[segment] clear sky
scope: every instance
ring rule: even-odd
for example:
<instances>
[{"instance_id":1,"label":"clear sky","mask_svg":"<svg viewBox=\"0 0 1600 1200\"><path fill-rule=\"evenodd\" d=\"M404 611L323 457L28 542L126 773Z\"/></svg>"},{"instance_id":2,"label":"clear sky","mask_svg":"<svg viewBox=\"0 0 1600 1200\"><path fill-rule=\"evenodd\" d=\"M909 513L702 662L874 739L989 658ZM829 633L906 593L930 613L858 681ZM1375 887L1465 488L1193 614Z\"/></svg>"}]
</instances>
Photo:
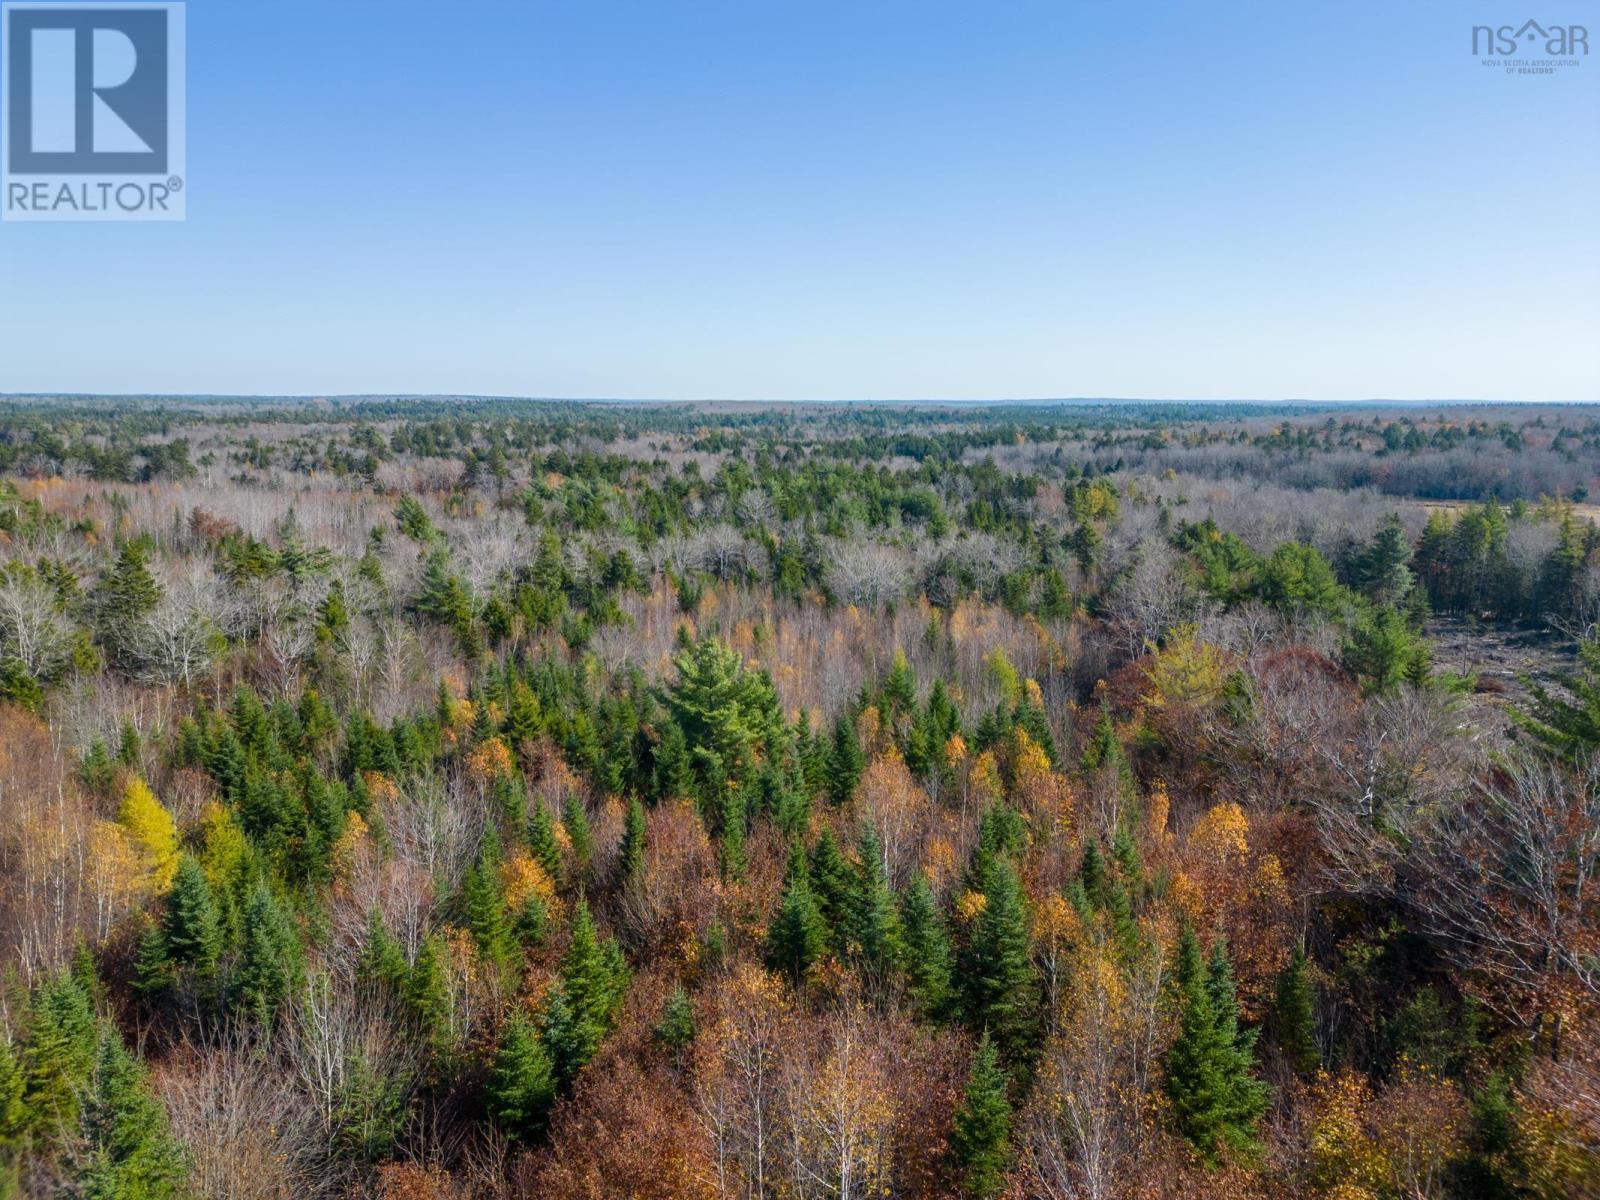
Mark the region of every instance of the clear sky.
<instances>
[{"instance_id":1,"label":"clear sky","mask_svg":"<svg viewBox=\"0 0 1600 1200\"><path fill-rule=\"evenodd\" d=\"M1600 55L1550 77L1513 77L1472 57L1474 23L1584 22L1600 46L1600 0L1330 0L992 3L884 0L564 0L192 0L188 7L188 222L181 224L0 224L0 392L457 393L592 397L908 398L1135 397L1600 399Z\"/></svg>"}]
</instances>

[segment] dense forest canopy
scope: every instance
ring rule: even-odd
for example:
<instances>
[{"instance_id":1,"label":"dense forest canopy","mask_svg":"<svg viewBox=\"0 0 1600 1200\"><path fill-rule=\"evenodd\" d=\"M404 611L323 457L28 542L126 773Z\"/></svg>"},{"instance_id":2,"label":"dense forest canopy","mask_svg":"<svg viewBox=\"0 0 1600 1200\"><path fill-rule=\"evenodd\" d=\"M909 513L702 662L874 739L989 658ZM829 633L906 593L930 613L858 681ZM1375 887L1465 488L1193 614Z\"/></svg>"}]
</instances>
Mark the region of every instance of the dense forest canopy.
<instances>
[{"instance_id":1,"label":"dense forest canopy","mask_svg":"<svg viewBox=\"0 0 1600 1200\"><path fill-rule=\"evenodd\" d=\"M1555 1200L1600 1195L1600 698L1600 407L1243 404L661 405L387 397L317 400L15 398L0 409L0 1197L945 1197L1304 1197L1308 1200Z\"/></svg>"}]
</instances>

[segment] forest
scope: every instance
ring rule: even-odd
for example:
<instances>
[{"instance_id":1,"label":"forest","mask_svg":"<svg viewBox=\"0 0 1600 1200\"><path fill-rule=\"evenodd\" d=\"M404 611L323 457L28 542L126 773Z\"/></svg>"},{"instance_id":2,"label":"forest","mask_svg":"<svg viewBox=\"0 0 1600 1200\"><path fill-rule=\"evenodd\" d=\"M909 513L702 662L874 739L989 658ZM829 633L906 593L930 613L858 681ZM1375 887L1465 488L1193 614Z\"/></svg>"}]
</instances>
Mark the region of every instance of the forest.
<instances>
[{"instance_id":1,"label":"forest","mask_svg":"<svg viewBox=\"0 0 1600 1200\"><path fill-rule=\"evenodd\" d=\"M955 405L590 404L470 398L202 399L0 396L0 1198L307 1200L869 1200L1134 1200L1577 1200L1600 1196L1600 526L1600 406L1111 403Z\"/></svg>"}]
</instances>

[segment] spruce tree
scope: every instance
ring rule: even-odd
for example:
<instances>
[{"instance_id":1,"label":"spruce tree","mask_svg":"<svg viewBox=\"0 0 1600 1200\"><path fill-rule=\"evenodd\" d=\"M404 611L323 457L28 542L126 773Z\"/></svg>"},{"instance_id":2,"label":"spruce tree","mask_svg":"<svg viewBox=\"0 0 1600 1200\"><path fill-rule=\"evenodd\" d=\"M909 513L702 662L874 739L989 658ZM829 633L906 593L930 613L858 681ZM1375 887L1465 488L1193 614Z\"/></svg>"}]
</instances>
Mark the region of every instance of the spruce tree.
<instances>
[{"instance_id":1,"label":"spruce tree","mask_svg":"<svg viewBox=\"0 0 1600 1200\"><path fill-rule=\"evenodd\" d=\"M1291 1067L1303 1075L1310 1075L1320 1064L1320 1056L1315 1038L1314 996L1308 973L1306 956L1302 946L1296 944L1289 962L1279 977L1269 1019L1270 1034Z\"/></svg>"},{"instance_id":2,"label":"spruce tree","mask_svg":"<svg viewBox=\"0 0 1600 1200\"><path fill-rule=\"evenodd\" d=\"M511 684L510 698L503 727L507 742L514 753L521 753L524 746L533 741L539 733L539 714L538 705L528 685L519 679Z\"/></svg>"},{"instance_id":3,"label":"spruce tree","mask_svg":"<svg viewBox=\"0 0 1600 1200\"><path fill-rule=\"evenodd\" d=\"M299 940L293 925L264 882L258 882L244 911L240 959L233 982L235 1003L262 1021L269 1020L281 1002L290 994L298 976Z\"/></svg>"},{"instance_id":4,"label":"spruce tree","mask_svg":"<svg viewBox=\"0 0 1600 1200\"><path fill-rule=\"evenodd\" d=\"M574 794L567 798L563 808L563 823L572 851L576 875L580 880L586 876L593 854L593 841L586 810L581 799Z\"/></svg>"},{"instance_id":5,"label":"spruce tree","mask_svg":"<svg viewBox=\"0 0 1600 1200\"><path fill-rule=\"evenodd\" d=\"M587 903L580 899L575 908L569 945L561 963L561 982L556 991L565 1011L557 1013L554 1007L548 1014L550 1051L565 1082L592 1058L602 1038L610 1031L627 985L627 970L614 939L599 940Z\"/></svg>"},{"instance_id":6,"label":"spruce tree","mask_svg":"<svg viewBox=\"0 0 1600 1200\"><path fill-rule=\"evenodd\" d=\"M950 1138L953 1160L962 1178L963 1194L976 1200L988 1200L1003 1191L1010 1153L1009 1146L1012 1112L1007 1093L1008 1077L999 1064L995 1045L986 1032L981 1037L974 1056L962 1103L955 1112Z\"/></svg>"},{"instance_id":7,"label":"spruce tree","mask_svg":"<svg viewBox=\"0 0 1600 1200\"><path fill-rule=\"evenodd\" d=\"M81 1093L94 1065L97 1042L94 1012L82 987L65 972L47 979L35 997L21 1047L20 1058L24 1082L24 1100L31 1126L46 1138L74 1125L77 1119Z\"/></svg>"},{"instance_id":8,"label":"spruce tree","mask_svg":"<svg viewBox=\"0 0 1600 1200\"><path fill-rule=\"evenodd\" d=\"M147 920L136 945L134 971L134 987L140 993L148 997L156 997L165 991L173 982L173 970L167 947L167 940L160 923Z\"/></svg>"},{"instance_id":9,"label":"spruce tree","mask_svg":"<svg viewBox=\"0 0 1600 1200\"><path fill-rule=\"evenodd\" d=\"M511 1016L494 1060L487 1088L488 1110L510 1137L526 1142L536 1139L543 1131L555 1093L555 1076L550 1056L533 1025L520 1010Z\"/></svg>"},{"instance_id":10,"label":"spruce tree","mask_svg":"<svg viewBox=\"0 0 1600 1200\"><path fill-rule=\"evenodd\" d=\"M20 1139L27 1125L27 1108L24 1101L25 1079L22 1064L12 1043L0 1037L0 1156ZM0 1195L4 1190L4 1169L0 1167Z\"/></svg>"},{"instance_id":11,"label":"spruce tree","mask_svg":"<svg viewBox=\"0 0 1600 1200\"><path fill-rule=\"evenodd\" d=\"M1032 960L1026 904L1016 872L1004 858L995 857L988 866L983 887L984 905L975 922L963 969L967 993L967 1017L974 1030L988 1030L1002 1056L1013 1065L1025 1063L1030 1056L1038 1026L1039 986Z\"/></svg>"},{"instance_id":12,"label":"spruce tree","mask_svg":"<svg viewBox=\"0 0 1600 1200\"><path fill-rule=\"evenodd\" d=\"M542 800L536 798L532 805L527 826L527 844L532 855L553 881L561 879L561 852L555 833L554 822L548 807Z\"/></svg>"},{"instance_id":13,"label":"spruce tree","mask_svg":"<svg viewBox=\"0 0 1600 1200\"><path fill-rule=\"evenodd\" d=\"M1267 1089L1251 1075L1254 1033L1239 1030L1231 969L1220 941L1208 965L1202 961L1199 943L1192 929L1185 929L1180 942L1176 976L1179 1012L1179 1032L1166 1057L1166 1089L1177 1128L1208 1165L1215 1165L1225 1151L1247 1158L1256 1152L1255 1127L1267 1104Z\"/></svg>"},{"instance_id":14,"label":"spruce tree","mask_svg":"<svg viewBox=\"0 0 1600 1200\"><path fill-rule=\"evenodd\" d=\"M642 802L635 796L630 801L627 812L623 839L619 855L618 870L620 878L624 883L634 880L642 873L645 861L646 843L646 819Z\"/></svg>"},{"instance_id":15,"label":"spruce tree","mask_svg":"<svg viewBox=\"0 0 1600 1200\"><path fill-rule=\"evenodd\" d=\"M861 861L856 873L850 907L849 934L853 951L868 978L881 987L885 985L900 963L904 950L897 906L884 874L881 843L870 825L863 831L859 848Z\"/></svg>"},{"instance_id":16,"label":"spruce tree","mask_svg":"<svg viewBox=\"0 0 1600 1200\"><path fill-rule=\"evenodd\" d=\"M652 1030L657 1041L672 1054L681 1055L693 1041L696 1031L693 1007L686 990L679 983L669 996L663 1008L661 1018Z\"/></svg>"},{"instance_id":17,"label":"spruce tree","mask_svg":"<svg viewBox=\"0 0 1600 1200\"><path fill-rule=\"evenodd\" d=\"M369 915L367 929L361 953L357 961L356 978L368 986L386 989L390 995L399 997L405 995L409 969L403 950L399 942L389 931L378 908L374 906Z\"/></svg>"},{"instance_id":18,"label":"spruce tree","mask_svg":"<svg viewBox=\"0 0 1600 1200\"><path fill-rule=\"evenodd\" d=\"M218 910L211 887L199 862L191 855L185 854L180 857L172 888L167 895L162 927L166 957L173 964L192 967L204 977L214 969L222 949L222 939Z\"/></svg>"},{"instance_id":19,"label":"spruce tree","mask_svg":"<svg viewBox=\"0 0 1600 1200\"><path fill-rule=\"evenodd\" d=\"M827 767L827 788L829 800L836 806L842 806L852 798L866 765L865 755L860 745L855 726L849 712L839 714L834 726L832 748Z\"/></svg>"},{"instance_id":20,"label":"spruce tree","mask_svg":"<svg viewBox=\"0 0 1600 1200\"><path fill-rule=\"evenodd\" d=\"M74 1149L78 1193L88 1200L169 1200L186 1195L187 1167L183 1153L169 1130L166 1113L145 1087L143 1068L123 1045L120 1035L109 1026L100 1036L94 1065L83 1102L81 1146Z\"/></svg>"},{"instance_id":21,"label":"spruce tree","mask_svg":"<svg viewBox=\"0 0 1600 1200\"><path fill-rule=\"evenodd\" d=\"M481 842L477 859L463 875L460 902L461 911L480 958L496 970L503 970L510 965L514 944L500 877L500 849L498 836L492 824L487 827Z\"/></svg>"},{"instance_id":22,"label":"spruce tree","mask_svg":"<svg viewBox=\"0 0 1600 1200\"><path fill-rule=\"evenodd\" d=\"M424 940L409 973L406 989L407 1009L416 1028L433 1054L441 1057L449 1053L453 1043L452 1020L452 1003L443 962L445 952L439 941L439 935L433 934Z\"/></svg>"},{"instance_id":23,"label":"spruce tree","mask_svg":"<svg viewBox=\"0 0 1600 1200\"><path fill-rule=\"evenodd\" d=\"M791 852L779 907L767 932L765 956L770 967L787 973L797 983L803 978L807 970L826 953L830 939L828 928L811 887L810 873L802 851L797 844Z\"/></svg>"},{"instance_id":24,"label":"spruce tree","mask_svg":"<svg viewBox=\"0 0 1600 1200\"><path fill-rule=\"evenodd\" d=\"M809 859L809 881L816 905L824 923L830 948L843 949L835 944L835 938L842 939L848 927L853 880L850 865L839 849L831 828L825 826L813 847Z\"/></svg>"},{"instance_id":25,"label":"spruce tree","mask_svg":"<svg viewBox=\"0 0 1600 1200\"><path fill-rule=\"evenodd\" d=\"M946 1014L951 996L951 949L948 931L934 901L933 895L923 872L916 871L902 898L900 914L908 990L920 1013L926 1019L938 1019Z\"/></svg>"}]
</instances>

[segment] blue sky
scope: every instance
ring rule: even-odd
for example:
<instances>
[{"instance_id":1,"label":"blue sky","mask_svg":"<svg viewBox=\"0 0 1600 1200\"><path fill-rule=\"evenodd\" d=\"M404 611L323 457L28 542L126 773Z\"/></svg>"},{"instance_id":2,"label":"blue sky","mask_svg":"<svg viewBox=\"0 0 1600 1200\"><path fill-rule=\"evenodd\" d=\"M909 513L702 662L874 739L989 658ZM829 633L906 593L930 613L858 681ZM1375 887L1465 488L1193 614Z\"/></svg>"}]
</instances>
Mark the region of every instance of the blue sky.
<instances>
[{"instance_id":1,"label":"blue sky","mask_svg":"<svg viewBox=\"0 0 1600 1200\"><path fill-rule=\"evenodd\" d=\"M1510 77L1471 56L1471 26L1525 21L1586 23L1600 43L1600 1L1495 2L1021 3L534 0L190 0L188 221L181 224L0 224L0 392L484 393L545 396L827 398L1197 397L1600 399L1600 57L1550 77Z\"/></svg>"}]
</instances>

